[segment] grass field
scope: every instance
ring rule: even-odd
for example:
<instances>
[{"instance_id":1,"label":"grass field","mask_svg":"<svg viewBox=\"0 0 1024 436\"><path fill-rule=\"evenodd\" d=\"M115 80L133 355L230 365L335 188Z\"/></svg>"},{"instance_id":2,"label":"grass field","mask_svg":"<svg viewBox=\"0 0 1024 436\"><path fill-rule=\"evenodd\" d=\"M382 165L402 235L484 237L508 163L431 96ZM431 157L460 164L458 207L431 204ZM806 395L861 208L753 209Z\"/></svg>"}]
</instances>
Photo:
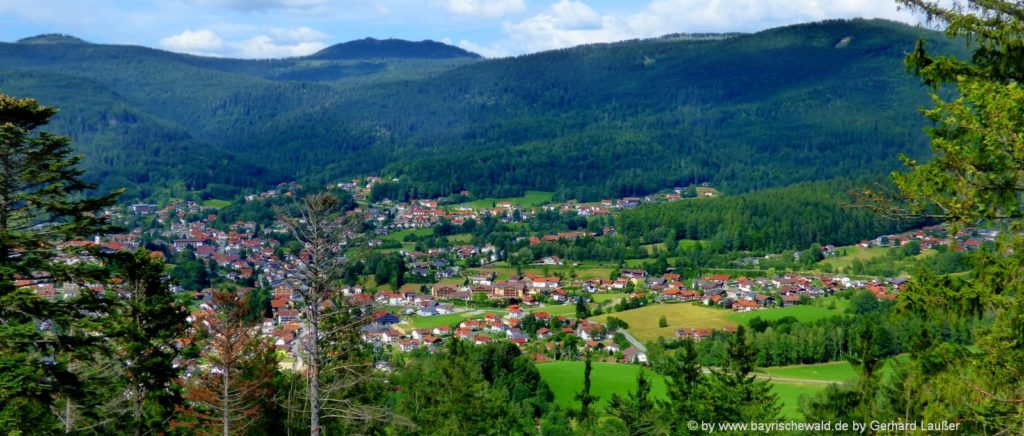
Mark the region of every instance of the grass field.
<instances>
[{"instance_id":1,"label":"grass field","mask_svg":"<svg viewBox=\"0 0 1024 436\"><path fill-rule=\"evenodd\" d=\"M412 315L408 317L409 325L410 328L431 328L442 326L451 326L459 323L465 320L472 319L481 318L487 313L494 313L500 316L504 316L507 312L495 309L483 309L444 315L430 316L422 316Z\"/></svg>"},{"instance_id":2,"label":"grass field","mask_svg":"<svg viewBox=\"0 0 1024 436\"><path fill-rule=\"evenodd\" d=\"M625 293L596 293L591 295L592 301L599 303L607 301L614 301L619 300L623 298L628 294Z\"/></svg>"},{"instance_id":3,"label":"grass field","mask_svg":"<svg viewBox=\"0 0 1024 436\"><path fill-rule=\"evenodd\" d=\"M220 209L227 206L231 204L231 202L226 200L214 199L210 199L208 200L204 200L201 204L205 207L210 207Z\"/></svg>"},{"instance_id":4,"label":"grass field","mask_svg":"<svg viewBox=\"0 0 1024 436\"><path fill-rule=\"evenodd\" d=\"M542 312L546 312L553 316L557 316L561 315L568 316L575 318L576 313L574 304L567 304L563 305L546 305L541 307L531 308L525 308L524 311L529 313Z\"/></svg>"},{"instance_id":5,"label":"grass field","mask_svg":"<svg viewBox=\"0 0 1024 436\"><path fill-rule=\"evenodd\" d=\"M600 322L606 322L609 315L626 321L629 325L628 331L639 340L644 342L654 340L661 336L669 339L673 337L676 329L683 328L720 328L737 324L728 317L733 313L726 310L705 307L701 305L688 303L680 304L658 304L648 306L638 309L597 316L590 319ZM657 327L661 316L666 316L668 327Z\"/></svg>"},{"instance_id":6,"label":"grass field","mask_svg":"<svg viewBox=\"0 0 1024 436\"><path fill-rule=\"evenodd\" d=\"M544 275L545 270L549 276L560 272L564 277L569 278L571 273L575 271L577 279L582 279L599 278L608 279L615 266L610 264L603 264L595 262L581 262L575 267L567 263L560 266L553 265L545 266L527 266L522 268L523 274ZM504 280L516 274L516 268L509 265L503 261L488 265L478 270L485 270L497 272L499 279Z\"/></svg>"},{"instance_id":7,"label":"grass field","mask_svg":"<svg viewBox=\"0 0 1024 436\"><path fill-rule=\"evenodd\" d=\"M833 271L842 271L844 268L851 267L854 260L866 261L881 257L885 257L891 248L889 247L880 247L876 246L865 248L858 245L838 247L837 250L845 250L847 254L845 256L831 257L823 260L817 264L819 269L827 265L832 267ZM905 270L912 268L913 263L908 260L916 259L920 259L935 255L937 251L933 249L925 249L918 255L903 261L898 261L897 264Z\"/></svg>"},{"instance_id":8,"label":"grass field","mask_svg":"<svg viewBox=\"0 0 1024 436\"><path fill-rule=\"evenodd\" d=\"M756 317L766 320L776 320L788 316L794 316L798 321L805 322L812 322L816 320L833 316L844 314L846 309L850 301L840 298L830 297L816 302L818 304L806 305L800 305L782 308L775 308L742 313L736 313L728 316L728 320L741 324L746 324L752 319ZM835 309L829 309L827 303L835 301Z\"/></svg>"},{"instance_id":9,"label":"grass field","mask_svg":"<svg viewBox=\"0 0 1024 436\"><path fill-rule=\"evenodd\" d=\"M772 382L772 390L778 397L782 406L781 413L784 419L795 420L800 420L804 418L799 409L800 396L812 396L823 389L828 385L816 383L782 382Z\"/></svg>"},{"instance_id":10,"label":"grass field","mask_svg":"<svg viewBox=\"0 0 1024 436\"><path fill-rule=\"evenodd\" d=\"M418 236L428 236L433 234L434 232L432 228L421 228L419 229L408 229L390 233L390 234L381 237L380 239L384 240L388 240L402 242L404 238L408 235L412 234Z\"/></svg>"},{"instance_id":11,"label":"grass field","mask_svg":"<svg viewBox=\"0 0 1024 436\"><path fill-rule=\"evenodd\" d=\"M640 366L600 362L593 362L591 378L591 394L600 397L596 405L596 409L603 414L610 398L613 393L623 396L635 391L637 374L644 368ZM574 398L576 394L583 389L583 376L585 363L581 361L561 361L538 364L537 367L543 380L548 384L555 396L555 403L565 407L579 408L578 403ZM666 386L662 376L648 369L645 374L652 380L652 396L659 398L666 398Z\"/></svg>"},{"instance_id":12,"label":"grass field","mask_svg":"<svg viewBox=\"0 0 1024 436\"><path fill-rule=\"evenodd\" d=\"M759 371L773 377L799 379L842 382L856 379L858 375L851 364L845 361L818 364L804 365L797 365L778 367L771 367L759 369Z\"/></svg>"},{"instance_id":13,"label":"grass field","mask_svg":"<svg viewBox=\"0 0 1024 436\"><path fill-rule=\"evenodd\" d=\"M506 201L518 206L527 207L535 207L551 201L553 197L553 192L533 191L526 191L525 195L520 197L502 198L496 198L490 197L459 204L458 206L466 206L478 209L491 208L498 203Z\"/></svg>"}]
</instances>

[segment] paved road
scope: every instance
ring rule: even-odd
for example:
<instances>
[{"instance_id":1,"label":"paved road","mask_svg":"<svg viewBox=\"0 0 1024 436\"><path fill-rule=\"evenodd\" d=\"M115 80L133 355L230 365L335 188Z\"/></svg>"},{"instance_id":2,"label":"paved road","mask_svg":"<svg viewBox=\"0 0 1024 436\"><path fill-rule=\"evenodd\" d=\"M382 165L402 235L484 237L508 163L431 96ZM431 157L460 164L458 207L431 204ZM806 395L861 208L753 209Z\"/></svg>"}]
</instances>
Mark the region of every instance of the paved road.
<instances>
[{"instance_id":1,"label":"paved road","mask_svg":"<svg viewBox=\"0 0 1024 436\"><path fill-rule=\"evenodd\" d=\"M647 352L645 345L634 337L626 330L619 330L628 341L636 348L645 353Z\"/></svg>"}]
</instances>

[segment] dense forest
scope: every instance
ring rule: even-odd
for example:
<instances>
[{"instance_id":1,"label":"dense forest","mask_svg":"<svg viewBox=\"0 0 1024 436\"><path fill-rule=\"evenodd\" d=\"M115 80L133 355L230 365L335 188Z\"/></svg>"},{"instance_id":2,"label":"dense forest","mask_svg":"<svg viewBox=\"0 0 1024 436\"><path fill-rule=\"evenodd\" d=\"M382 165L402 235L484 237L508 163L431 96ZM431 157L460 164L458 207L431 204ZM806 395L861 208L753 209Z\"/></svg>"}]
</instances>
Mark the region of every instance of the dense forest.
<instances>
[{"instance_id":1,"label":"dense forest","mask_svg":"<svg viewBox=\"0 0 1024 436\"><path fill-rule=\"evenodd\" d=\"M717 38L670 37L586 46L503 59L483 60L443 44L365 40L335 46L309 58L250 61L196 57L131 46L97 45L66 37L47 37L0 45L0 90L12 95L30 95L64 109L53 121L53 130L72 136L86 157L83 165L102 188L129 187L129 198L157 197L186 190L215 190L221 195L261 185L298 178L318 184L358 175L381 174L400 178L420 197L446 195L466 188L478 195L517 196L527 189L554 191L557 198L597 199L645 193L707 181L731 194L806 181L884 173L898 167L897 153L926 157L927 151L916 106L928 103L921 84L902 73L901 59L919 36L937 50L955 53L961 48L938 33L887 21L853 20L790 26L747 35L732 34ZM346 59L327 60L334 51Z\"/></svg>"},{"instance_id":2,"label":"dense forest","mask_svg":"<svg viewBox=\"0 0 1024 436\"><path fill-rule=\"evenodd\" d=\"M622 213L618 219L618 232L635 237L646 237L651 242L660 242L665 238L706 240L728 251L747 250L764 253L805 248L813 244L851 245L875 235L896 233L921 225L922 220L904 220L888 219L870 211L853 207L856 202L847 195L858 187L867 186L868 181L835 180L827 182L806 183L729 197L646 206Z\"/></svg>"}]
</instances>

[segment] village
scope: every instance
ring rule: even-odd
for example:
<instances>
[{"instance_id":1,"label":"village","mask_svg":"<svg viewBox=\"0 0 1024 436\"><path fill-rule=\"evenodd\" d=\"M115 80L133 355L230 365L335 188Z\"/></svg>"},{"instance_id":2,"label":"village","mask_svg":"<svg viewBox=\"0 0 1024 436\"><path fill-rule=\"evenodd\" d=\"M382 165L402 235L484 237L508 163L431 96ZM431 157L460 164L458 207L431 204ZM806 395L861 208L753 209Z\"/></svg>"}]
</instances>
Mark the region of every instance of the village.
<instances>
[{"instance_id":1,"label":"village","mask_svg":"<svg viewBox=\"0 0 1024 436\"><path fill-rule=\"evenodd\" d=\"M359 283L340 288L341 297L368 316L361 337L383 353L435 350L453 337L479 344L508 340L541 361L579 358L584 351L598 351L617 362L645 363L644 344L629 334L629 330L608 320L608 316L650 305L699 306L724 313L780 310L830 297L844 290L868 290L879 299L894 299L906 285L906 278L855 278L842 274L788 273L759 277L715 273L687 279L678 271L654 275L641 268L619 268L603 276L545 274L550 267L565 267L567 262L553 255L535 259L525 273L490 267L499 264L509 256L493 244L459 243L417 251L402 243L387 253L401 258L408 281L396 289L377 283L371 288ZM107 251L150 249L154 257L163 258L187 254L215 273L221 285L229 285L242 296L259 287L272 290L262 332L273 340L277 350L293 362L301 362L300 341L305 332L300 300L292 277L300 258L283 248L278 236L286 233L278 224L240 221L217 228L217 208L185 200L164 205L136 204L109 212L116 219L150 220L154 225L75 244L97 244ZM411 229L428 229L441 223L458 224L488 216L508 222L527 222L540 211L572 212L584 216L600 216L654 201L681 201L678 190L659 196L606 200L599 204L549 203L533 207L497 200L492 207L443 206L444 199L366 203L357 210L374 229L366 244L371 249L383 247L386 235ZM860 247L897 247L914 242L926 249L951 243L944 227L934 226L898 235L885 235L859 243ZM734 331L735 325L707 326L689 324L665 333L666 339L704 339L716 333ZM80 292L81 285L42 283L23 279L18 285L34 288L38 294L52 300ZM173 291L192 297L194 320L208 309L215 288L190 288L175 282ZM961 229L956 238L958 251L974 249L997 236L995 232ZM572 231L529 236L529 246L601 236L592 232ZM245 198L247 203L293 197L300 186L292 183ZM377 177L337 185L365 202ZM828 245L821 248L826 256L835 255L838 248ZM599 234L615 234L615 228L606 225ZM90 290L103 292L98 284Z\"/></svg>"}]
</instances>

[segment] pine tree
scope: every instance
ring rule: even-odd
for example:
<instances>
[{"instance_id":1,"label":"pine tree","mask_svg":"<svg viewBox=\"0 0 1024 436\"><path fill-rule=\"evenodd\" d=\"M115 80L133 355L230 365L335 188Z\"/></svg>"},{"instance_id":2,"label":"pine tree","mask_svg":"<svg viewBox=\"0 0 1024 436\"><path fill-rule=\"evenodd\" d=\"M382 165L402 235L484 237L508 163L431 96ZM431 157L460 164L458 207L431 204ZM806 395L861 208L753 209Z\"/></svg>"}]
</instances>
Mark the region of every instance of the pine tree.
<instances>
[{"instance_id":1,"label":"pine tree","mask_svg":"<svg viewBox=\"0 0 1024 436\"><path fill-rule=\"evenodd\" d=\"M592 357L588 352L585 357L585 363L583 385L582 390L576 394L575 399L580 402L580 408L576 413L577 422L581 426L585 428L592 424L593 417L592 405L600 398L591 394L591 385Z\"/></svg>"},{"instance_id":2,"label":"pine tree","mask_svg":"<svg viewBox=\"0 0 1024 436\"><path fill-rule=\"evenodd\" d=\"M131 431L137 435L169 427L175 411L182 402L180 390L175 382L180 375L176 363L180 353L179 340L185 336L185 322L187 314L184 307L178 306L165 278L163 261L152 258L148 251L140 250L134 253L117 253L110 257L110 267L115 277L115 285L109 295L113 301L104 334L110 339L122 388L121 396L127 403L117 427Z\"/></svg>"},{"instance_id":3,"label":"pine tree","mask_svg":"<svg viewBox=\"0 0 1024 436\"><path fill-rule=\"evenodd\" d=\"M635 393L630 393L625 398L613 393L609 401L608 414L622 420L629 436L638 436L659 434L659 422L654 401L650 396L651 390L651 381L647 377L644 372L640 372L637 377L637 389Z\"/></svg>"},{"instance_id":4,"label":"pine tree","mask_svg":"<svg viewBox=\"0 0 1024 436\"><path fill-rule=\"evenodd\" d=\"M186 383L184 396L189 406L186 413L190 418L182 424L191 430L210 434L220 432L223 436L252 433L262 421L274 392L272 383L277 373L278 361L273 346L260 332L260 326L250 315L249 295L240 298L235 291L221 290L214 294L212 307L193 322L197 329L196 338L206 351Z\"/></svg>"},{"instance_id":5,"label":"pine tree","mask_svg":"<svg viewBox=\"0 0 1024 436\"><path fill-rule=\"evenodd\" d=\"M1024 341L1020 341L1024 324L1024 252L1024 141L1019 133L1024 129L1024 92L1019 84L1024 78L1024 5L1017 1L981 0L942 2L919 0L897 0L900 4L923 14L944 28L949 36L965 39L973 52L970 61L929 53L922 41L906 59L907 67L931 86L955 85L958 94L951 101L934 92L934 108L923 111L925 116L936 124L930 131L933 160L922 163L903 157L910 171L893 175L899 195L891 196L868 192L878 209L891 214L940 218L952 224L954 235L959 227L983 221L998 222L1008 229L998 237L995 249L975 253L973 278L960 285L925 271L918 272L901 297L897 307L902 311L931 316L992 317L992 323L980 330L975 350L947 343L933 343L916 355L910 367L918 374L905 374L897 380L928 380L903 385L904 399L932 394L932 403L913 412L925 421L959 421L961 432L1002 434L1023 432L1024 422Z\"/></svg>"},{"instance_id":6,"label":"pine tree","mask_svg":"<svg viewBox=\"0 0 1024 436\"><path fill-rule=\"evenodd\" d=\"M103 304L91 292L69 293L54 302L39 298L34 291L34 285L50 284L60 286L66 283L86 284L102 280L102 272L89 262L68 263L61 260L64 255L87 254L88 248L66 243L108 232L112 229L101 214L101 209L114 203L117 194L95 197L84 195L92 186L82 181L69 139L37 130L56 113L55 109L39 105L35 100L13 98L0 93L0 431L20 430L30 432L53 430L51 408L58 397L76 397L86 389L74 368L76 359L89 359L101 338L93 333L92 319L83 318L82 313L103 313Z\"/></svg>"}]
</instances>

